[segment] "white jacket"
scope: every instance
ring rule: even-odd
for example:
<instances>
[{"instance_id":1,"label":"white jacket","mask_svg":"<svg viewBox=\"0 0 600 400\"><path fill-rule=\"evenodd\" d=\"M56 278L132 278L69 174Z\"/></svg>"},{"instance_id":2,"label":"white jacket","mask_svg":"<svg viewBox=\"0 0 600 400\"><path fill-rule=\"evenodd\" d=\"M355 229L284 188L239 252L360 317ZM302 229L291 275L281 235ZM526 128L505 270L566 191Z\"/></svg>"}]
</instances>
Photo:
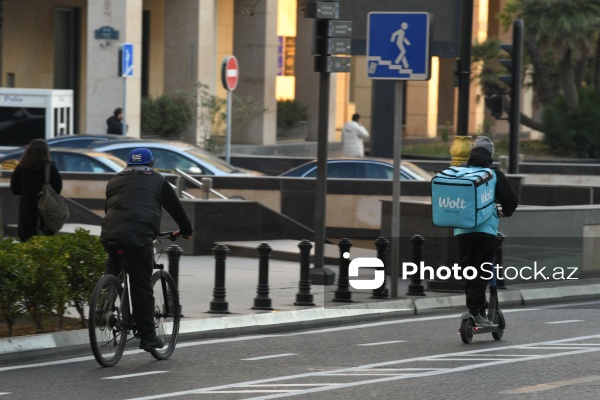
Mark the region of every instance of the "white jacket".
<instances>
[{"instance_id":1,"label":"white jacket","mask_svg":"<svg viewBox=\"0 0 600 400\"><path fill-rule=\"evenodd\" d=\"M342 137L343 147L342 154L345 156L360 157L364 157L364 144L362 142L369 139L369 132L361 125L355 121L350 121L345 124L342 130Z\"/></svg>"}]
</instances>

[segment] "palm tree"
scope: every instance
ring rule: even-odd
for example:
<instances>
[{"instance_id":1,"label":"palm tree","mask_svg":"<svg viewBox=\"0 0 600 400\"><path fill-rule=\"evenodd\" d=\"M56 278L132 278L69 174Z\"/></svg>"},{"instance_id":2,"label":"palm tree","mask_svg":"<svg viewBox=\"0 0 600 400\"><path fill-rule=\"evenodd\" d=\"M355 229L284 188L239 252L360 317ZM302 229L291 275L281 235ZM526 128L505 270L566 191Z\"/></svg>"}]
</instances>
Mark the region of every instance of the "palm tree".
<instances>
[{"instance_id":1,"label":"palm tree","mask_svg":"<svg viewBox=\"0 0 600 400\"><path fill-rule=\"evenodd\" d=\"M585 85L594 87L600 95L600 35L600 0L508 0L501 15L501 20L506 30L515 18L524 19L525 31L524 48L535 71L534 84L540 103L544 106L554 103L557 97L557 87L561 90L568 112L574 115L580 114L578 89ZM552 84L552 64L557 65L558 87ZM591 74L584 74L588 64L594 68ZM594 77L586 80L586 76Z\"/></svg>"}]
</instances>

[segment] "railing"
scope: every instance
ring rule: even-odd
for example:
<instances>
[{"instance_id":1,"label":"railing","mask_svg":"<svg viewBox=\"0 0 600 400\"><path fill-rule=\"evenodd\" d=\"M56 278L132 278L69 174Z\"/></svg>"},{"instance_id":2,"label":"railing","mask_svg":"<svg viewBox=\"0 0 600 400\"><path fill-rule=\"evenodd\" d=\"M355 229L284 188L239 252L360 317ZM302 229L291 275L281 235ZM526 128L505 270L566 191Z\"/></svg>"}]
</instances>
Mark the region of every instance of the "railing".
<instances>
[{"instance_id":1,"label":"railing","mask_svg":"<svg viewBox=\"0 0 600 400\"><path fill-rule=\"evenodd\" d=\"M182 189L182 178L189 182L202 189L202 198L208 200L211 193L217 197L221 199L227 200L228 198L220 193L212 189L212 178L202 178L202 181L199 181L185 172L180 169L175 169L178 175L175 186L177 195L180 197L192 198L196 198L195 197Z\"/></svg>"}]
</instances>

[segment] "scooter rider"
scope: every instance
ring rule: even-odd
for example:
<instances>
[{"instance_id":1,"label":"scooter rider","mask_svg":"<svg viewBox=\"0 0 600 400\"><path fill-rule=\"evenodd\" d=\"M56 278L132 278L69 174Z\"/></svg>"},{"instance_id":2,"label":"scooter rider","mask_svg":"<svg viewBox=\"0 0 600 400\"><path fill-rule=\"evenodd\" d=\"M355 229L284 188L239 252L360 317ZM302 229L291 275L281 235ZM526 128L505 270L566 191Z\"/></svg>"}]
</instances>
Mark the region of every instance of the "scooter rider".
<instances>
[{"instance_id":1,"label":"scooter rider","mask_svg":"<svg viewBox=\"0 0 600 400\"><path fill-rule=\"evenodd\" d=\"M467 162L468 167L481 167L494 169L496 176L495 199L502 207L501 213L493 215L482 223L471 229L455 228L454 233L458 240L460 263L461 267L473 266L479 271L475 279L466 281L465 289L466 297L466 305L476 324L482 326L489 326L494 324L486 318L486 288L489 281L482 278L482 263L493 263L499 222L499 217L510 217L518 206L518 198L504 174L492 166L494 150L494 143L487 136L477 136Z\"/></svg>"}]
</instances>

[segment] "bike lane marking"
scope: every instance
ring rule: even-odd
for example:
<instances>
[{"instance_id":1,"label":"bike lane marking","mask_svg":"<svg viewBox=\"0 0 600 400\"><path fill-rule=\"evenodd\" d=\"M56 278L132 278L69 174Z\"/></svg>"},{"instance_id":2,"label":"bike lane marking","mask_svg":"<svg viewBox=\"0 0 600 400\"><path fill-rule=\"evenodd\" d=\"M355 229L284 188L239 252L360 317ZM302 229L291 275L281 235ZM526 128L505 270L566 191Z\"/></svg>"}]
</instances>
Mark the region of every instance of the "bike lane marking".
<instances>
[{"instance_id":1,"label":"bike lane marking","mask_svg":"<svg viewBox=\"0 0 600 400\"><path fill-rule=\"evenodd\" d=\"M315 372L249 381L203 388L132 398L127 400L149 400L183 396L193 394L206 394L211 393L216 394L222 391L241 389L255 385L298 379L344 375L349 376L356 372L367 369L372 370L376 368L422 361L468 355L486 355L484 353L492 351L496 353L500 351L526 348L534 351L538 345L542 349L550 345L593 339L600 339L600 335L590 335L571 338L533 343L526 345L514 345L489 349L481 349L457 353L450 353L396 360L339 369L329 371ZM586 348L568 348L572 351L564 351L548 354L527 354L520 358L506 359L496 359L492 361L466 365L453 368L437 369L425 372L390 376L332 385L323 386L316 383L314 388L250 398L246 400L264 400L302 395L357 386L387 382L418 377L423 377L439 375L525 361L532 361L600 351L599 347L585 347L586 343L579 343L578 345Z\"/></svg>"},{"instance_id":2,"label":"bike lane marking","mask_svg":"<svg viewBox=\"0 0 600 400\"><path fill-rule=\"evenodd\" d=\"M248 358L241 359L241 361L256 361L260 360L276 358L293 356L297 354L294 353L286 353L282 354L279 354L263 356Z\"/></svg>"},{"instance_id":3,"label":"bike lane marking","mask_svg":"<svg viewBox=\"0 0 600 400\"><path fill-rule=\"evenodd\" d=\"M133 374L121 375L114 376L101 378L102 379L122 379L127 378L144 376L158 374L164 373L168 373L170 371L147 371L149 372L137 373Z\"/></svg>"}]
</instances>

